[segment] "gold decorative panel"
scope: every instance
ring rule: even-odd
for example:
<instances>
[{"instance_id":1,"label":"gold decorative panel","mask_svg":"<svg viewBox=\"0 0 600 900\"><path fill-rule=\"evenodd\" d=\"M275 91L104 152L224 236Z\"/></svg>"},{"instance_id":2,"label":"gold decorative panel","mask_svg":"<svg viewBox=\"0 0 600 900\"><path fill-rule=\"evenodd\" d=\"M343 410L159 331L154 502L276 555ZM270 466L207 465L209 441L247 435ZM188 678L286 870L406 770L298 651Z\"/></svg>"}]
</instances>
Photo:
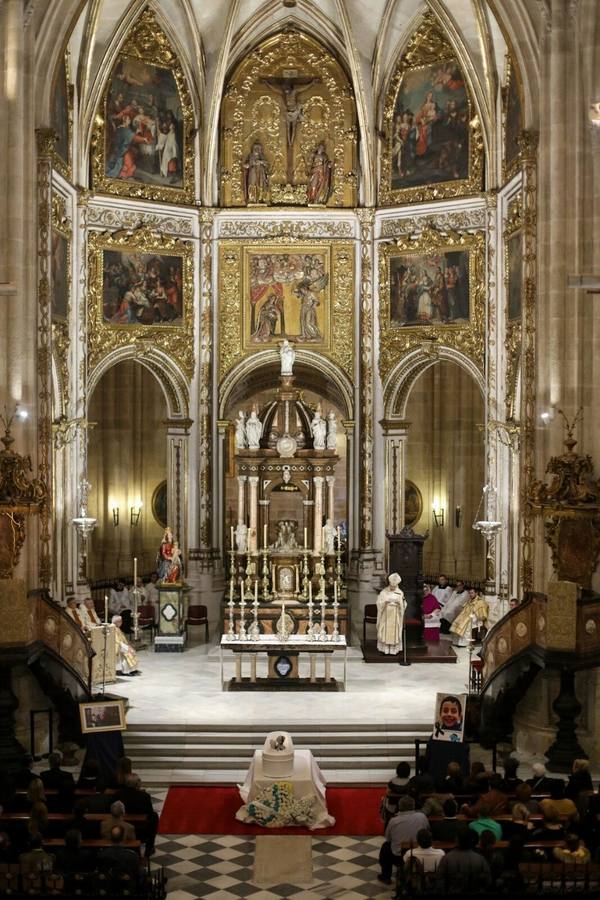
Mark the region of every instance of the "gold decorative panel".
<instances>
[{"instance_id":1,"label":"gold decorative panel","mask_svg":"<svg viewBox=\"0 0 600 900\"><path fill-rule=\"evenodd\" d=\"M511 55L507 53L506 60L506 80L503 90L504 147L503 166L503 178L505 182L511 179L520 167L522 159L520 143L520 138L523 128L523 110L522 89L517 67Z\"/></svg>"},{"instance_id":2,"label":"gold decorative panel","mask_svg":"<svg viewBox=\"0 0 600 900\"><path fill-rule=\"evenodd\" d=\"M517 381L522 350L522 318L524 287L524 246L522 226L522 199L520 191L509 203L504 230L504 272L506 331L505 341L507 362L506 387L506 413L508 417L514 417L519 413L515 406Z\"/></svg>"},{"instance_id":3,"label":"gold decorative panel","mask_svg":"<svg viewBox=\"0 0 600 900\"><path fill-rule=\"evenodd\" d=\"M483 149L482 131L462 68L448 39L434 15L426 12L421 24L406 47L392 77L384 105L384 137L381 161L380 204L386 206L461 196L478 192L482 187Z\"/></svg>"},{"instance_id":4,"label":"gold decorative panel","mask_svg":"<svg viewBox=\"0 0 600 900\"><path fill-rule=\"evenodd\" d=\"M193 327L193 249L191 244L141 227L136 233L126 230L115 233L93 233L89 235L89 294L88 298L89 334L89 353L91 369L110 351L133 344L140 353L146 347L159 349L178 363L185 375L192 378L194 367Z\"/></svg>"},{"instance_id":5,"label":"gold decorative panel","mask_svg":"<svg viewBox=\"0 0 600 900\"><path fill-rule=\"evenodd\" d=\"M71 146L72 134L73 106L73 90L69 77L70 62L67 50L58 64L52 91L51 108L51 117L52 125L55 135L55 141L52 153L53 165L66 179L70 180L72 173L72 150Z\"/></svg>"},{"instance_id":6,"label":"gold decorative panel","mask_svg":"<svg viewBox=\"0 0 600 900\"><path fill-rule=\"evenodd\" d=\"M92 141L92 186L94 190L130 197L178 203L194 202L194 114L190 96L180 63L150 9L145 9L133 28L124 45L109 79L95 123Z\"/></svg>"},{"instance_id":7,"label":"gold decorative panel","mask_svg":"<svg viewBox=\"0 0 600 900\"><path fill-rule=\"evenodd\" d=\"M379 364L383 383L399 359L410 350L425 343L429 346L443 345L455 348L470 358L479 368L483 370L484 350L485 299L484 233L440 232L431 226L415 236L401 236L396 241L379 244L380 345Z\"/></svg>"},{"instance_id":8,"label":"gold decorative panel","mask_svg":"<svg viewBox=\"0 0 600 900\"><path fill-rule=\"evenodd\" d=\"M221 162L220 179L221 205L226 207L264 205L354 207L357 201L357 129L356 108L352 87L343 69L333 56L315 40L294 29L288 29L263 42L245 57L233 73L224 92L221 113Z\"/></svg>"},{"instance_id":9,"label":"gold decorative panel","mask_svg":"<svg viewBox=\"0 0 600 900\"><path fill-rule=\"evenodd\" d=\"M353 345L354 246L350 243L328 242L297 243L293 240L270 243L262 241L239 242L223 240L219 249L219 286L220 308L219 372L221 379L243 357L255 351L271 347L277 348L281 340L286 337L297 345L332 357L352 378L353 364Z\"/></svg>"}]
</instances>

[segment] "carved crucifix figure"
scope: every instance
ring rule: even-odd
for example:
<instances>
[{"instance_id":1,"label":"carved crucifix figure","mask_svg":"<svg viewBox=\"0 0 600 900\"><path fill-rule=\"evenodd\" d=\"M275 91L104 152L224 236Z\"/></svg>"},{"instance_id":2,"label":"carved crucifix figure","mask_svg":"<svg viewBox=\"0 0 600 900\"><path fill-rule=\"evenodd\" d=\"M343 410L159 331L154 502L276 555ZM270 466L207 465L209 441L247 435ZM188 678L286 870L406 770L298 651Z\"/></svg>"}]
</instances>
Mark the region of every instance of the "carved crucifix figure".
<instances>
[{"instance_id":1,"label":"carved crucifix figure","mask_svg":"<svg viewBox=\"0 0 600 900\"><path fill-rule=\"evenodd\" d=\"M265 84L283 97L285 112L287 144L287 179L290 185L293 181L293 147L296 135L297 124L302 118L303 109L299 99L300 94L304 93L310 86L321 81L321 79L302 76L293 76L287 77L273 77L261 79Z\"/></svg>"}]
</instances>

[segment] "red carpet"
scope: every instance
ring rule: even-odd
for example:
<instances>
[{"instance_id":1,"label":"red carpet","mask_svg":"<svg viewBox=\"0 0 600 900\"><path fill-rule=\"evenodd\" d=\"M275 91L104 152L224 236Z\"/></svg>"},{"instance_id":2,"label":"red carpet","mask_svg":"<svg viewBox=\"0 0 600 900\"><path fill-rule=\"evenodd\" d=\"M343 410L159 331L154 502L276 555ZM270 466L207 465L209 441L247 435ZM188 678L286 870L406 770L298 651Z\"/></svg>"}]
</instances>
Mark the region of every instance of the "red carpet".
<instances>
[{"instance_id":1,"label":"red carpet","mask_svg":"<svg viewBox=\"0 0 600 900\"><path fill-rule=\"evenodd\" d=\"M258 834L291 835L317 834L374 836L383 834L383 824L379 814L380 801L385 792L384 787L327 787L327 809L336 820L336 826L312 832L303 827L265 828L255 825L247 825L235 819L235 814L242 804L238 790L235 786L191 786L170 788L160 817L159 834L177 834L254 835Z\"/></svg>"}]
</instances>

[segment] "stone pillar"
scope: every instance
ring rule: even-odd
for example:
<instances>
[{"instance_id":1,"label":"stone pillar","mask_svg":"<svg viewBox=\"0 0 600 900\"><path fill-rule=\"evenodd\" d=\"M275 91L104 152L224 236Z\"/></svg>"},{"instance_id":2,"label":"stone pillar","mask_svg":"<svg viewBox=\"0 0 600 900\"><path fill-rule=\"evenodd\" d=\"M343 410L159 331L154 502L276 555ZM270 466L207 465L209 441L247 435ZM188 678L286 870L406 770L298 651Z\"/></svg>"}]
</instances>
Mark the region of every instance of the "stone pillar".
<instances>
[{"instance_id":1,"label":"stone pillar","mask_svg":"<svg viewBox=\"0 0 600 900\"><path fill-rule=\"evenodd\" d=\"M317 476L313 477L314 491L313 532L313 551L316 556L320 553L322 545L322 528L323 506L323 488L324 478L321 476Z\"/></svg>"},{"instance_id":2,"label":"stone pillar","mask_svg":"<svg viewBox=\"0 0 600 900\"><path fill-rule=\"evenodd\" d=\"M237 476L238 486L238 495L237 518L237 522L245 522L245 484L248 476Z\"/></svg>"},{"instance_id":3,"label":"stone pillar","mask_svg":"<svg viewBox=\"0 0 600 900\"><path fill-rule=\"evenodd\" d=\"M258 488L259 476L248 476L249 488L249 525L248 546L249 552L255 552L257 548L258 508Z\"/></svg>"},{"instance_id":4,"label":"stone pillar","mask_svg":"<svg viewBox=\"0 0 600 900\"><path fill-rule=\"evenodd\" d=\"M405 485L405 458L409 424L405 422L383 422L385 441L385 528L388 534L398 534L404 525Z\"/></svg>"},{"instance_id":5,"label":"stone pillar","mask_svg":"<svg viewBox=\"0 0 600 900\"><path fill-rule=\"evenodd\" d=\"M187 512L188 506L188 454L189 420L174 420L167 421L167 472L168 520L181 547L185 558L188 544L187 538L188 532Z\"/></svg>"},{"instance_id":6,"label":"stone pillar","mask_svg":"<svg viewBox=\"0 0 600 900\"><path fill-rule=\"evenodd\" d=\"M335 505L334 494L335 476L326 476L327 488L327 516L332 519L333 524L335 521Z\"/></svg>"}]
</instances>

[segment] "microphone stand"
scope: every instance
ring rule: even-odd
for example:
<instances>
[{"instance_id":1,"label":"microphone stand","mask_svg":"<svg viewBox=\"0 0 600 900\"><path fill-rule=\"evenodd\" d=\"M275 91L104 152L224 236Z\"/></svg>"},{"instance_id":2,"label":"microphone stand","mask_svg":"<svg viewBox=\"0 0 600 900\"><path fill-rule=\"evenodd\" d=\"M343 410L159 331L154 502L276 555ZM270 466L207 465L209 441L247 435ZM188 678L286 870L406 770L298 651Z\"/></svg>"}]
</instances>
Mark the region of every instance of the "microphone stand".
<instances>
[{"instance_id":1,"label":"microphone stand","mask_svg":"<svg viewBox=\"0 0 600 900\"><path fill-rule=\"evenodd\" d=\"M401 666L409 666L412 664L408 661L407 656L407 645L406 630L405 617L403 617L403 657L399 664Z\"/></svg>"}]
</instances>

